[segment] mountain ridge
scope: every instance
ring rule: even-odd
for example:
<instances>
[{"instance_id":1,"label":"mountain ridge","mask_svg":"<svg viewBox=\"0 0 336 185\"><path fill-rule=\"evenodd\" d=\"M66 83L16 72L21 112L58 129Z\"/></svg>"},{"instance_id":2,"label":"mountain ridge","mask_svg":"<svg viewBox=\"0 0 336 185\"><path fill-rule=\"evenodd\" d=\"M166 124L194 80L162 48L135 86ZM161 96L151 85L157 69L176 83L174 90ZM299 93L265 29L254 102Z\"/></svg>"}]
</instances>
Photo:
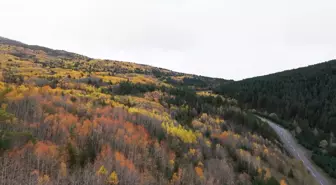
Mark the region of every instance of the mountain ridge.
<instances>
[{"instance_id":1,"label":"mountain ridge","mask_svg":"<svg viewBox=\"0 0 336 185\"><path fill-rule=\"evenodd\" d=\"M4 44L21 46L29 48L33 50L42 50L50 53L54 52L59 53L60 56L64 55L72 55L72 57L77 55L80 56L81 56L87 59L93 59L93 58L80 54L75 53L64 50L54 49L42 46L36 45L32 45L20 42L15 40L0 36L0 44ZM198 76L204 78L214 79L221 80L230 81L234 81L232 80L227 80L222 78L216 77L210 77L202 75L195 74L182 72L173 71L173 70L160 67L153 66L146 64L140 64L135 62L123 61L116 60L110 59L98 59L100 60L113 61L129 63L133 63L139 65L155 68L162 70L166 70L177 73L183 75L183 74L188 75Z\"/></svg>"}]
</instances>

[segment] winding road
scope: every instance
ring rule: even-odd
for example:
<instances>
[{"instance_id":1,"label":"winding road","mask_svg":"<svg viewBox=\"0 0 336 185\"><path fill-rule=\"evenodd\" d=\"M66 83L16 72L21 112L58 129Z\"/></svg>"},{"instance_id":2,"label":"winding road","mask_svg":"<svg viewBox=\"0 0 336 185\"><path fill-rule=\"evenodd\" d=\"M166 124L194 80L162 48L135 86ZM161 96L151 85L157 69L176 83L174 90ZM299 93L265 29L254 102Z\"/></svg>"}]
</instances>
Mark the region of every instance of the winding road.
<instances>
[{"instance_id":1,"label":"winding road","mask_svg":"<svg viewBox=\"0 0 336 185\"><path fill-rule=\"evenodd\" d=\"M289 131L283 128L271 121L267 119L257 116L258 117L263 121L269 124L275 131L279 137L282 142L283 142L286 149L297 159L302 161L304 165L311 174L316 180L318 182L322 185L332 185L332 184L328 177L315 167L310 160L305 154L306 154L302 146L297 143L295 138L293 137Z\"/></svg>"}]
</instances>

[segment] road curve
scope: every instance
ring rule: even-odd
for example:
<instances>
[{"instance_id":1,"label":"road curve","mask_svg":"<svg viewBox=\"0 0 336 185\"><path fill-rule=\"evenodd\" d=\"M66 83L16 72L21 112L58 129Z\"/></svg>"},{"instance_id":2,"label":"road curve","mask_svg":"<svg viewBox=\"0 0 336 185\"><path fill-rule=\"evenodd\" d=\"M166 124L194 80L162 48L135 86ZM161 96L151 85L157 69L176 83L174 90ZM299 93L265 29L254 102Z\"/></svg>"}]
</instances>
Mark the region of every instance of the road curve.
<instances>
[{"instance_id":1,"label":"road curve","mask_svg":"<svg viewBox=\"0 0 336 185\"><path fill-rule=\"evenodd\" d=\"M325 174L323 174L318 170L316 168L305 154L306 152L303 151L302 146L297 143L295 138L293 137L289 131L283 128L271 121L267 119L257 116L258 117L262 120L270 125L275 131L279 137L282 142L283 142L286 149L297 159L302 161L304 165L311 174L316 180L318 182L322 185L332 185L332 184L328 177L327 178Z\"/></svg>"}]
</instances>

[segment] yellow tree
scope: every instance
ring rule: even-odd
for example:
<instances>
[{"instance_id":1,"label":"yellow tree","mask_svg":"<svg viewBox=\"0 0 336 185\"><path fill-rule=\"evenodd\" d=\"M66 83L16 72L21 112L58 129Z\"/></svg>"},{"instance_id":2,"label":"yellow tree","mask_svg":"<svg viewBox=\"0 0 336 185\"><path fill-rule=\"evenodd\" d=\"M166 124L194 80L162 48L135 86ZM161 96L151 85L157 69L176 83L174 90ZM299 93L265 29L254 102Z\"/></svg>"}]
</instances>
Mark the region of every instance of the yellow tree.
<instances>
[{"instance_id":1,"label":"yellow tree","mask_svg":"<svg viewBox=\"0 0 336 185\"><path fill-rule=\"evenodd\" d=\"M113 171L108 178L107 182L109 183L107 184L116 185L119 183L119 182L117 174L115 171Z\"/></svg>"},{"instance_id":2,"label":"yellow tree","mask_svg":"<svg viewBox=\"0 0 336 185\"><path fill-rule=\"evenodd\" d=\"M97 175L106 175L107 173L107 171L105 167L104 166L103 164L97 172Z\"/></svg>"}]
</instances>

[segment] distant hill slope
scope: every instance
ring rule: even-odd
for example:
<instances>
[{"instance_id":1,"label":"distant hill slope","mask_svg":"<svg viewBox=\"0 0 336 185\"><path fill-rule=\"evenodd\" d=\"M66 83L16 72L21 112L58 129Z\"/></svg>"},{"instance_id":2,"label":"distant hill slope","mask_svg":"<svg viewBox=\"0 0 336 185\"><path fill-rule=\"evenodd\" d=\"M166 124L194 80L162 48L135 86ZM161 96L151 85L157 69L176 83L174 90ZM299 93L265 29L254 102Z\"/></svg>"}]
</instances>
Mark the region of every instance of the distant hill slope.
<instances>
[{"instance_id":1,"label":"distant hill slope","mask_svg":"<svg viewBox=\"0 0 336 185\"><path fill-rule=\"evenodd\" d=\"M336 60L332 60L327 62L273 74L248 79L223 85L216 92L235 97L241 103L248 108L252 108L270 113L276 113L279 118L291 122L285 125L289 128L296 131L296 135L300 142L310 149L314 149L317 155L322 151L324 155L336 157L335 140L334 135L336 132ZM336 177L336 158L331 159L329 158L319 159L315 158L315 161L322 164L329 173ZM327 140L327 146L323 148L319 147L322 140Z\"/></svg>"},{"instance_id":2,"label":"distant hill slope","mask_svg":"<svg viewBox=\"0 0 336 185\"><path fill-rule=\"evenodd\" d=\"M30 45L22 43L18 41L13 40L2 37L0 37L0 45L6 46L4 45L13 46L10 48L9 46L7 50L2 49L0 52L4 53L8 53L18 57L29 59L46 66L46 63L54 62L54 67L64 67L71 68L75 70L80 68L84 66L90 65L90 69L93 71L107 71L113 73L131 73L145 75L149 75L155 78L157 78L161 81L168 84L180 86L187 86L195 88L201 90L209 90L213 88L218 86L219 84L228 82L228 80L217 78L213 78L197 75L187 74L156 67L146 65L120 61L112 60L102 60L94 59L81 55L69 52L62 50L56 50L44 47L34 45ZM74 66L66 66L65 63L69 63L74 61ZM59 60L63 60L60 63Z\"/></svg>"},{"instance_id":3,"label":"distant hill slope","mask_svg":"<svg viewBox=\"0 0 336 185\"><path fill-rule=\"evenodd\" d=\"M22 47L33 50L39 50L43 51L49 55L52 56L57 57L61 57L72 58L76 56L77 56L77 54L68 52L67 51L59 50L55 50L48 48L35 45L31 45L25 44L21 42L13 40L3 37L0 36L0 44L4 45L8 45Z\"/></svg>"},{"instance_id":4,"label":"distant hill slope","mask_svg":"<svg viewBox=\"0 0 336 185\"><path fill-rule=\"evenodd\" d=\"M0 36L0 42L1 44L16 45L26 45L21 42L13 40L3 37Z\"/></svg>"}]
</instances>

